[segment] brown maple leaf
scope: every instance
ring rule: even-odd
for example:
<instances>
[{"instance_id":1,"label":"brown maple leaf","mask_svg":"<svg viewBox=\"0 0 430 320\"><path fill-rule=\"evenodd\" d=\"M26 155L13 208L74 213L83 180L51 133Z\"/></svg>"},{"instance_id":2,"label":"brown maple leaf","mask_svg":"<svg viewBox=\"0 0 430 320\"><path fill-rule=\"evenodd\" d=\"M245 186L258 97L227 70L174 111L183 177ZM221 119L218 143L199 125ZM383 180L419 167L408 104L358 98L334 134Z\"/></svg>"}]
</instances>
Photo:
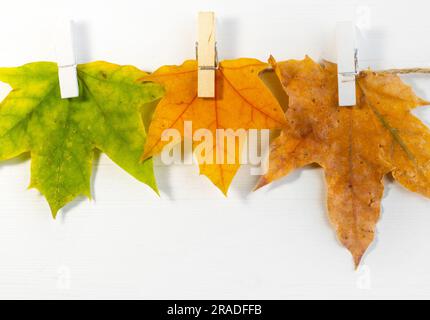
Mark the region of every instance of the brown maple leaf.
<instances>
[{"instance_id":1,"label":"brown maple leaf","mask_svg":"<svg viewBox=\"0 0 430 320\"><path fill-rule=\"evenodd\" d=\"M144 160L160 153L165 145L170 142L163 142L161 138L165 129L177 129L184 139L184 125L185 121L192 121L193 129L191 135L200 129L209 129L215 138L217 129L235 130L244 129L273 129L282 127L285 123L285 115L279 103L258 76L264 70L270 65L254 59L241 59L221 62L219 68L216 72L216 97L212 99L197 98L197 81L198 65L196 61L186 61L182 66L166 66L141 80L157 82L165 86L166 94L157 107L151 123L145 148ZM215 160L217 153L221 158L228 159L226 147L219 143L215 143L210 157L214 158L214 163L204 163L201 156L197 154L197 159L200 165L201 174L205 175L226 195L230 185L240 165L240 138L236 137L236 150L233 161L217 164Z\"/></svg>"},{"instance_id":2,"label":"brown maple leaf","mask_svg":"<svg viewBox=\"0 0 430 320\"><path fill-rule=\"evenodd\" d=\"M318 65L308 57L302 61L290 61L278 63L272 58L270 60L289 98L289 107L286 113L288 124L271 146L270 165L269 171L261 180L256 188L260 188L288 174L293 170L314 163L324 167L328 189L328 207L330 220L340 240L351 252L357 266L374 238L376 224L379 218L384 187L383 182L384 175L391 173L396 180L408 189L430 197L430 132L426 126L410 112L414 107L429 104L417 97L409 86L405 85L397 75L375 73L370 71L362 72L357 79L357 107L338 107L337 65L326 62Z\"/></svg>"}]
</instances>

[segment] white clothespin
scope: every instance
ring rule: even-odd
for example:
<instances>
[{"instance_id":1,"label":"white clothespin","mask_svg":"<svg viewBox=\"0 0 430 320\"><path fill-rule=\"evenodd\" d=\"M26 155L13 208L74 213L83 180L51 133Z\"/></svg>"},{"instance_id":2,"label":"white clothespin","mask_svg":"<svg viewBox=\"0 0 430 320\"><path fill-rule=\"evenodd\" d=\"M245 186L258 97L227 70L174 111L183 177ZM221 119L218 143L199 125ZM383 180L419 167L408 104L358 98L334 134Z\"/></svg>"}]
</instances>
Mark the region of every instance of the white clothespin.
<instances>
[{"instance_id":1,"label":"white clothespin","mask_svg":"<svg viewBox=\"0 0 430 320\"><path fill-rule=\"evenodd\" d=\"M62 21L58 24L56 46L59 80L61 95L62 99L74 98L79 96L79 89L77 73L77 60L75 54L73 31L74 26L73 21L68 20Z\"/></svg>"},{"instance_id":2,"label":"white clothespin","mask_svg":"<svg viewBox=\"0 0 430 320\"><path fill-rule=\"evenodd\" d=\"M198 97L203 98L215 98L215 88L216 70L218 67L218 61L215 34L215 14L212 12L200 12L198 20L198 40L196 54L197 52L198 68Z\"/></svg>"},{"instance_id":3,"label":"white clothespin","mask_svg":"<svg viewBox=\"0 0 430 320\"><path fill-rule=\"evenodd\" d=\"M337 25L337 54L338 70L339 106L356 106L356 77L358 74L358 51L356 41L356 27L353 22L339 22Z\"/></svg>"}]
</instances>

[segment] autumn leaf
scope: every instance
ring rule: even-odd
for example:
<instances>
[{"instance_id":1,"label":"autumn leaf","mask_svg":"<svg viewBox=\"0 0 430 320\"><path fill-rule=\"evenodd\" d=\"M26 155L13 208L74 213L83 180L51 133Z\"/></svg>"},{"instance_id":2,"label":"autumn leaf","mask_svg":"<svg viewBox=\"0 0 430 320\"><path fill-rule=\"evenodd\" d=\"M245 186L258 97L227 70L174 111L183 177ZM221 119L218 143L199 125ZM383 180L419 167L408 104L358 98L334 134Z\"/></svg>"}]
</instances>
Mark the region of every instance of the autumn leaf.
<instances>
[{"instance_id":1,"label":"autumn leaf","mask_svg":"<svg viewBox=\"0 0 430 320\"><path fill-rule=\"evenodd\" d=\"M217 129L235 130L246 129L272 129L281 127L285 122L283 110L259 77L260 72L267 69L268 65L252 58L220 62L220 68L216 71L216 97L212 99L197 98L197 74L198 66L196 61L186 61L182 66L164 66L154 73L144 78L143 81L155 81L165 86L166 94L156 109L149 131L143 159L159 154L167 143L160 139L165 129L177 129L184 136L184 123L191 120L193 128L191 135L200 129L209 129L215 138ZM226 195L230 185L240 165L240 139L236 138L236 151L234 155L228 154L226 148L220 143L215 143L211 154L197 155L197 160L200 165L201 174L205 175ZM221 158L232 157L234 161L217 164L215 160L217 155ZM203 162L204 157L211 159L213 163Z\"/></svg>"},{"instance_id":2,"label":"autumn leaf","mask_svg":"<svg viewBox=\"0 0 430 320\"><path fill-rule=\"evenodd\" d=\"M0 81L10 84L13 89L6 99L0 104L0 160L11 159L23 153L30 152L32 157L32 174L30 187L38 189L48 200L54 217L61 208L78 196L83 195L91 198L90 181L94 148L106 153L115 162L134 177L157 191L153 170L152 159L141 164L142 145L145 141L146 135L140 110L145 104L160 98L165 90L157 84L136 82L147 74L129 65L124 67L103 62L97 62L78 66L78 73L80 88L80 98L62 100L60 94L57 65L53 63L35 63L16 68L0 68Z\"/></svg>"},{"instance_id":3,"label":"autumn leaf","mask_svg":"<svg viewBox=\"0 0 430 320\"><path fill-rule=\"evenodd\" d=\"M430 197L430 132L426 126L410 112L414 107L429 104L417 97L409 86L405 85L397 75L389 74L380 74L369 71L361 73L357 80L357 107L338 107L337 66L327 62L318 64L308 58L302 61L290 61L278 63L272 57L271 62L276 71L289 98L289 107L286 115L288 124L271 146L270 165L269 171L261 180L257 189L287 175L294 170L313 163L324 167L328 189L328 207L330 220L340 240L351 252L357 266L374 238L376 224L380 216L381 204L384 189L383 180L384 175L391 173L395 179L408 189Z\"/></svg>"}]
</instances>

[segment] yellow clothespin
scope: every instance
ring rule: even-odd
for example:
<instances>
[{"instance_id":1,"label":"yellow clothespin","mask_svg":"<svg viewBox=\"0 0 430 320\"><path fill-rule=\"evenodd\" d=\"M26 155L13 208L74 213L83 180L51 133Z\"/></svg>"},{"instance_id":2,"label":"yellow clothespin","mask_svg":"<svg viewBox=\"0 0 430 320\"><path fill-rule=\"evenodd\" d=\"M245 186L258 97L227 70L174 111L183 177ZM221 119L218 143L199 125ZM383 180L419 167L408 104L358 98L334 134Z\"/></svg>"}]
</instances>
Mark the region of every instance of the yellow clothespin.
<instances>
[{"instance_id":1,"label":"yellow clothespin","mask_svg":"<svg viewBox=\"0 0 430 320\"><path fill-rule=\"evenodd\" d=\"M215 88L216 70L218 67L218 61L216 45L215 31L215 14L212 12L200 12L198 20L198 39L197 48L198 74L198 97L203 98L215 98Z\"/></svg>"}]
</instances>

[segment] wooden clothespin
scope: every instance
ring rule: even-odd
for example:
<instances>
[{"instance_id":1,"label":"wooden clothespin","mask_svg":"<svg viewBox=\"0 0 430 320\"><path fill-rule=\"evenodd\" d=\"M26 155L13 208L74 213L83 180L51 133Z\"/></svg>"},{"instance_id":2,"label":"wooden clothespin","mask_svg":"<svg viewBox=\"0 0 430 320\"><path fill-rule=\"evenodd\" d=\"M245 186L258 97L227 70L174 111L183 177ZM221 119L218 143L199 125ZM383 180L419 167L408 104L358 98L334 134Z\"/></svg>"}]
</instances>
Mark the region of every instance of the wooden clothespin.
<instances>
[{"instance_id":1,"label":"wooden clothespin","mask_svg":"<svg viewBox=\"0 0 430 320\"><path fill-rule=\"evenodd\" d=\"M218 67L218 61L215 34L215 14L212 12L200 12L198 20L198 40L196 54L197 52L198 70L198 97L203 98L215 98L215 88L216 70Z\"/></svg>"},{"instance_id":2,"label":"wooden clothespin","mask_svg":"<svg viewBox=\"0 0 430 320\"><path fill-rule=\"evenodd\" d=\"M68 20L58 23L56 46L58 69L60 89L62 99L74 98L79 96L79 89L77 73L77 61L75 53L73 29L74 29L73 21Z\"/></svg>"},{"instance_id":3,"label":"wooden clothespin","mask_svg":"<svg viewBox=\"0 0 430 320\"><path fill-rule=\"evenodd\" d=\"M356 77L358 74L358 51L356 41L356 26L351 22L339 22L337 25L337 56L338 70L339 106L343 107L356 105Z\"/></svg>"}]
</instances>

